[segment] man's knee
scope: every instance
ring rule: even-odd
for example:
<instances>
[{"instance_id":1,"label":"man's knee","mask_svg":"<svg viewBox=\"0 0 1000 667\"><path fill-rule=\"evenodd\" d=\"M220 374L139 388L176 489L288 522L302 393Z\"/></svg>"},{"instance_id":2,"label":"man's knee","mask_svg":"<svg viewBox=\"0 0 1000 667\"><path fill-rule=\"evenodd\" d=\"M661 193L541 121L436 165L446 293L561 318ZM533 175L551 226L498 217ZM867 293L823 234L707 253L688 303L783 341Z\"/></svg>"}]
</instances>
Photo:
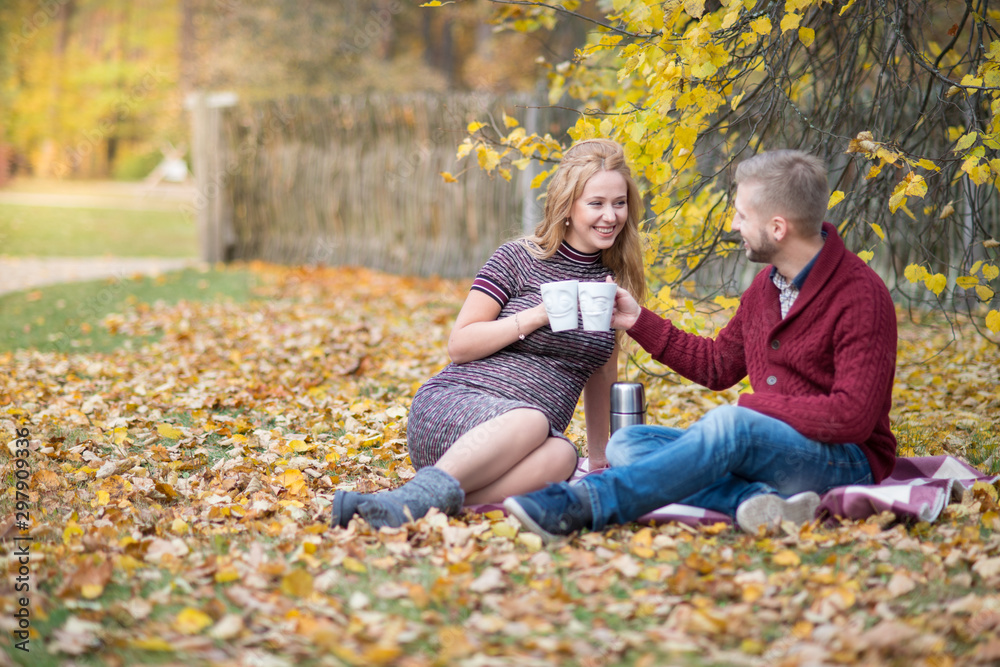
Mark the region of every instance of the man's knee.
<instances>
[{"instance_id":1,"label":"man's knee","mask_svg":"<svg viewBox=\"0 0 1000 667\"><path fill-rule=\"evenodd\" d=\"M619 430L612 434L605 448L605 455L609 464L613 467L619 467L627 465L631 462L631 457L629 453L631 439L627 434L630 429L626 428Z\"/></svg>"},{"instance_id":2,"label":"man's knee","mask_svg":"<svg viewBox=\"0 0 1000 667\"><path fill-rule=\"evenodd\" d=\"M744 417L743 412L747 409L732 405L724 404L716 407L710 410L704 415L702 419L711 420L724 424L731 424Z\"/></svg>"},{"instance_id":3,"label":"man's knee","mask_svg":"<svg viewBox=\"0 0 1000 667\"><path fill-rule=\"evenodd\" d=\"M605 449L606 458L612 467L620 467L633 464L645 454L649 453L654 447L666 441L673 439L671 430L663 427L643 425L636 425L623 428L613 433Z\"/></svg>"},{"instance_id":4,"label":"man's knee","mask_svg":"<svg viewBox=\"0 0 1000 667\"><path fill-rule=\"evenodd\" d=\"M764 414L751 409L732 405L723 405L712 409L705 415L699 423L703 431L703 437L710 441L720 440L766 440L775 437L781 437L784 432L790 428L787 424L776 418Z\"/></svg>"},{"instance_id":5,"label":"man's knee","mask_svg":"<svg viewBox=\"0 0 1000 667\"><path fill-rule=\"evenodd\" d=\"M608 442L606 448L605 453L608 463L613 467L619 467L627 465L631 462L626 440L618 435L621 431L614 433Z\"/></svg>"},{"instance_id":6,"label":"man's knee","mask_svg":"<svg viewBox=\"0 0 1000 667\"><path fill-rule=\"evenodd\" d=\"M700 421L700 427L706 430L705 434L710 440L714 436L725 438L731 438L739 429L746 428L758 414L747 408L731 405L721 405L712 409L704 415Z\"/></svg>"}]
</instances>

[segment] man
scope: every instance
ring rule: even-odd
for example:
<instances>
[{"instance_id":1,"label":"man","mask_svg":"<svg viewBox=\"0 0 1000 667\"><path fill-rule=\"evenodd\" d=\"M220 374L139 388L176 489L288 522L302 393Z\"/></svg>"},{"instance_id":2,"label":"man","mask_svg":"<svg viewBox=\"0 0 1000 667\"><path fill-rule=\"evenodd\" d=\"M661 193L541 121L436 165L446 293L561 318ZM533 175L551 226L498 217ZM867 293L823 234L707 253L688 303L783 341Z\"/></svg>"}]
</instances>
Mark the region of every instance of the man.
<instances>
[{"instance_id":1,"label":"man","mask_svg":"<svg viewBox=\"0 0 1000 667\"><path fill-rule=\"evenodd\" d=\"M624 289L618 289L612 326L624 330L656 359L687 378L714 390L726 389L748 375L754 392L740 395L737 406L716 407L688 429L635 425L615 432L606 451L611 468L573 484L554 484L534 493L508 498L503 505L527 527L548 541L584 528L599 530L609 524L628 522L669 503L680 502L726 513L746 532L772 529L785 520L800 524L814 517L821 493L840 485L880 483L893 469L897 445L889 421L897 342L895 311L886 286L874 271L845 247L834 226L823 222L829 198L826 166L817 158L798 151L782 150L756 155L737 166L733 229L741 234L749 260L772 265L759 273L745 292L736 313L714 340L686 333L638 304Z\"/></svg>"}]
</instances>

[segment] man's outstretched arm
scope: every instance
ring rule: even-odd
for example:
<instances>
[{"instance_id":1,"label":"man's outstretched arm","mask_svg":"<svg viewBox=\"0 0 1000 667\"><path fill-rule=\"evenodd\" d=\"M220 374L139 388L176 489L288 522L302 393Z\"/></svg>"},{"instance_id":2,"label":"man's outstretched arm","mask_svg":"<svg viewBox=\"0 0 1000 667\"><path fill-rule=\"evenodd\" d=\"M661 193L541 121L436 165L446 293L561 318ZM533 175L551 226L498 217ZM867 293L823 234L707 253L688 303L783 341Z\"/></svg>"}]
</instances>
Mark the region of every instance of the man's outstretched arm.
<instances>
[{"instance_id":1,"label":"man's outstretched arm","mask_svg":"<svg viewBox=\"0 0 1000 667\"><path fill-rule=\"evenodd\" d=\"M715 339L690 334L679 329L668 320L637 304L627 291L618 288L612 324L615 329L623 329L651 355L653 359L667 366L687 379L714 390L721 390L731 387L746 376L747 370L743 344L742 321L742 305L733 318Z\"/></svg>"}]
</instances>

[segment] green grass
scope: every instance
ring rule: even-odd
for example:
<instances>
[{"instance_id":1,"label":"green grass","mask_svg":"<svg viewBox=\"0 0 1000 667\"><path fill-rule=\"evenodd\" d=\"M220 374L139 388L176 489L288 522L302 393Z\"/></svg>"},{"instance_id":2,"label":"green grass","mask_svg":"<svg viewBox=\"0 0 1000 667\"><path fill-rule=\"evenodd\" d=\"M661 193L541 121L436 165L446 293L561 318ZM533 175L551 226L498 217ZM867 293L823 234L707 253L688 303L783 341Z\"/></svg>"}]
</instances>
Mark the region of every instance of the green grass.
<instances>
[{"instance_id":1,"label":"green grass","mask_svg":"<svg viewBox=\"0 0 1000 667\"><path fill-rule=\"evenodd\" d=\"M253 298L257 278L249 271L238 269L207 270L187 269L152 278L109 279L56 285L13 293L0 296L0 315L4 333L0 339L0 352L29 348L45 351L58 351L79 353L108 352L123 347L139 345L146 341L119 334L113 334L99 324L107 314L123 312L141 303L192 301L223 299L244 302Z\"/></svg>"},{"instance_id":2,"label":"green grass","mask_svg":"<svg viewBox=\"0 0 1000 667\"><path fill-rule=\"evenodd\" d=\"M958 456L989 475L1000 474L1000 434L989 419L984 419L978 424L954 431L959 437L960 445L949 450L941 448L942 439L925 426L913 424L908 418L904 417L893 422L892 429L897 439L899 456L932 456L944 453Z\"/></svg>"},{"instance_id":3,"label":"green grass","mask_svg":"<svg viewBox=\"0 0 1000 667\"><path fill-rule=\"evenodd\" d=\"M29 653L11 648L7 650L15 664L33 667L56 667L67 664L66 655L49 653L46 648L53 640L56 631L60 630L71 616L76 615L85 621L96 622L104 631L125 632L133 622L128 611L121 605L134 599L145 599L173 578L168 571L160 570L161 579L139 585L111 582L106 586L102 595L102 604L106 603L110 613L105 615L100 605L83 603L74 608L62 606L53 609L47 618L32 618L32 629L39 634L28 641ZM115 648L124 665L141 665L176 664L171 653L137 649L123 643ZM78 657L74 664L98 667L109 664L99 656L86 654ZM156 616L167 620L184 608L179 605L166 605L156 609ZM56 582L51 582L57 591Z\"/></svg>"},{"instance_id":4,"label":"green grass","mask_svg":"<svg viewBox=\"0 0 1000 667\"><path fill-rule=\"evenodd\" d=\"M1000 474L1000 434L994 428L992 423L985 421L981 424L976 426L969 434L969 443L964 455L971 464L984 470L989 474Z\"/></svg>"},{"instance_id":5,"label":"green grass","mask_svg":"<svg viewBox=\"0 0 1000 667\"><path fill-rule=\"evenodd\" d=\"M11 256L99 256L107 254L118 256L182 257L195 257L198 253L198 241L195 223L180 211L77 208L0 204L0 253Z\"/></svg>"}]
</instances>

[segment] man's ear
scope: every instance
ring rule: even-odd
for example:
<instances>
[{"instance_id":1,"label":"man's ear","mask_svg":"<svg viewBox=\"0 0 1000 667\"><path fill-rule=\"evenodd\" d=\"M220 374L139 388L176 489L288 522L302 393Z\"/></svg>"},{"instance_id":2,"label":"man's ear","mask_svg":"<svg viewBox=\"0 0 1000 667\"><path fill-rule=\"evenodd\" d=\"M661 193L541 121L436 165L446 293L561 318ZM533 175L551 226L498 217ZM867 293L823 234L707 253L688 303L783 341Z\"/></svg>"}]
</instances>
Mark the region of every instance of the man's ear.
<instances>
[{"instance_id":1,"label":"man's ear","mask_svg":"<svg viewBox=\"0 0 1000 667\"><path fill-rule=\"evenodd\" d=\"M790 224L787 219L781 216L774 216L769 220L768 225L774 239L780 242L788 235Z\"/></svg>"}]
</instances>

